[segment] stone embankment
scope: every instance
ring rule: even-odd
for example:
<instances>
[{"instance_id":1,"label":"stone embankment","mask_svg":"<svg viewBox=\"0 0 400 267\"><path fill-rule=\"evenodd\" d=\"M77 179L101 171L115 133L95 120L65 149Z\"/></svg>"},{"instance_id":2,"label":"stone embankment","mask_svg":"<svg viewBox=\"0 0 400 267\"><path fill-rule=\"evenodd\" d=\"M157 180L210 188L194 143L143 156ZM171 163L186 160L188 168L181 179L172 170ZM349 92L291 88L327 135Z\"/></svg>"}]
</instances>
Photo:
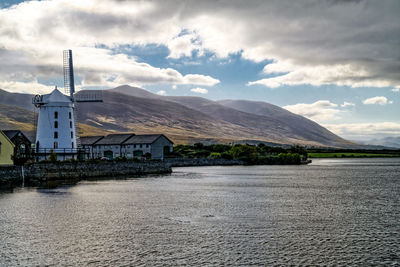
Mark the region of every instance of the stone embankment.
<instances>
[{"instance_id":1,"label":"stone embankment","mask_svg":"<svg viewBox=\"0 0 400 267\"><path fill-rule=\"evenodd\" d=\"M19 185L22 183L24 175L24 183L33 184L59 180L66 180L75 181L87 178L104 177L112 177L136 175L170 173L172 172L170 164L160 161L138 162L125 162L105 161L107 162L91 163L85 162L63 163L41 163L28 165L23 167L19 166L0 166L0 186L11 185Z\"/></svg>"},{"instance_id":2,"label":"stone embankment","mask_svg":"<svg viewBox=\"0 0 400 267\"><path fill-rule=\"evenodd\" d=\"M78 162L39 163L23 166L0 166L0 186L17 186L22 184L23 180L25 184L34 185L54 181L78 181L84 179L107 177L123 177L137 175L155 174L172 173L172 167L197 166L214 166L219 165L223 166L230 165L242 165L245 163L239 160L213 159L204 158L192 159L175 158L173 159L166 159L163 161L150 161L140 162L124 161Z\"/></svg>"},{"instance_id":3,"label":"stone embankment","mask_svg":"<svg viewBox=\"0 0 400 267\"><path fill-rule=\"evenodd\" d=\"M197 158L168 158L163 161L169 164L173 167L177 167L196 166L215 166L220 165L218 166L237 165L244 165L244 162L239 160L233 159L232 160L224 159Z\"/></svg>"}]
</instances>

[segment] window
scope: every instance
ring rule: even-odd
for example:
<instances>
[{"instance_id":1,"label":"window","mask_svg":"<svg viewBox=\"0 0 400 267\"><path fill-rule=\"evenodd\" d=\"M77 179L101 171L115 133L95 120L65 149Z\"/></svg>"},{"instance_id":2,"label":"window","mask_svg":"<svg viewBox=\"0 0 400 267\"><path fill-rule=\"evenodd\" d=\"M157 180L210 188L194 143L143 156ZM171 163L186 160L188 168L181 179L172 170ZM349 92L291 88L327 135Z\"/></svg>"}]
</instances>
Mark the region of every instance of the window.
<instances>
[{"instance_id":1,"label":"window","mask_svg":"<svg viewBox=\"0 0 400 267\"><path fill-rule=\"evenodd\" d=\"M146 144L146 148L149 148L149 144Z\"/></svg>"},{"instance_id":2,"label":"window","mask_svg":"<svg viewBox=\"0 0 400 267\"><path fill-rule=\"evenodd\" d=\"M1 152L1 145L2 143L0 141L0 154Z\"/></svg>"},{"instance_id":3,"label":"window","mask_svg":"<svg viewBox=\"0 0 400 267\"><path fill-rule=\"evenodd\" d=\"M138 147L136 146L138 145L134 144L134 148Z\"/></svg>"},{"instance_id":4,"label":"window","mask_svg":"<svg viewBox=\"0 0 400 267\"><path fill-rule=\"evenodd\" d=\"M140 148L142 148L142 144L140 144Z\"/></svg>"},{"instance_id":5,"label":"window","mask_svg":"<svg viewBox=\"0 0 400 267\"><path fill-rule=\"evenodd\" d=\"M73 150L74 146L74 142L72 142L72 146L71 146Z\"/></svg>"},{"instance_id":6,"label":"window","mask_svg":"<svg viewBox=\"0 0 400 267\"><path fill-rule=\"evenodd\" d=\"M70 111L69 114L69 119L72 119L72 115Z\"/></svg>"},{"instance_id":7,"label":"window","mask_svg":"<svg viewBox=\"0 0 400 267\"><path fill-rule=\"evenodd\" d=\"M73 132L71 130L71 138L73 138Z\"/></svg>"},{"instance_id":8,"label":"window","mask_svg":"<svg viewBox=\"0 0 400 267\"><path fill-rule=\"evenodd\" d=\"M54 142L53 148L56 149L58 148L58 142Z\"/></svg>"},{"instance_id":9,"label":"window","mask_svg":"<svg viewBox=\"0 0 400 267\"><path fill-rule=\"evenodd\" d=\"M57 139L58 137L58 132L54 132L54 139Z\"/></svg>"},{"instance_id":10,"label":"window","mask_svg":"<svg viewBox=\"0 0 400 267\"><path fill-rule=\"evenodd\" d=\"M72 121L70 121L70 127L72 130Z\"/></svg>"},{"instance_id":11,"label":"window","mask_svg":"<svg viewBox=\"0 0 400 267\"><path fill-rule=\"evenodd\" d=\"M54 128L58 128L58 121L54 121Z\"/></svg>"},{"instance_id":12,"label":"window","mask_svg":"<svg viewBox=\"0 0 400 267\"><path fill-rule=\"evenodd\" d=\"M58 119L58 112L56 112L58 111L54 112L54 118L57 119Z\"/></svg>"}]
</instances>

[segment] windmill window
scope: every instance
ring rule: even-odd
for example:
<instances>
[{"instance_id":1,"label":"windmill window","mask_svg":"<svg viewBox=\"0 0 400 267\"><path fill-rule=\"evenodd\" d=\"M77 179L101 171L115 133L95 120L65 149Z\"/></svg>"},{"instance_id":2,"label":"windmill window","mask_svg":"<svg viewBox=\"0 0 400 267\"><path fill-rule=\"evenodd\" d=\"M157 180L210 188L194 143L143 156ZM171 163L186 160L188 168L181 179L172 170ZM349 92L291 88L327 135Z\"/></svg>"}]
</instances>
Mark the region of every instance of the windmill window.
<instances>
[{"instance_id":1,"label":"windmill window","mask_svg":"<svg viewBox=\"0 0 400 267\"><path fill-rule=\"evenodd\" d=\"M54 149L57 149L58 147L58 142L54 142Z\"/></svg>"},{"instance_id":2,"label":"windmill window","mask_svg":"<svg viewBox=\"0 0 400 267\"><path fill-rule=\"evenodd\" d=\"M1 147L2 143L0 141L0 154L1 152Z\"/></svg>"},{"instance_id":3,"label":"windmill window","mask_svg":"<svg viewBox=\"0 0 400 267\"><path fill-rule=\"evenodd\" d=\"M72 150L74 147L74 142L72 142Z\"/></svg>"},{"instance_id":4,"label":"windmill window","mask_svg":"<svg viewBox=\"0 0 400 267\"><path fill-rule=\"evenodd\" d=\"M142 148L142 144L140 144L140 148Z\"/></svg>"},{"instance_id":5,"label":"windmill window","mask_svg":"<svg viewBox=\"0 0 400 267\"><path fill-rule=\"evenodd\" d=\"M72 130L72 121L70 121L70 127Z\"/></svg>"},{"instance_id":6,"label":"windmill window","mask_svg":"<svg viewBox=\"0 0 400 267\"><path fill-rule=\"evenodd\" d=\"M149 148L149 144L146 144L146 148Z\"/></svg>"},{"instance_id":7,"label":"windmill window","mask_svg":"<svg viewBox=\"0 0 400 267\"><path fill-rule=\"evenodd\" d=\"M54 138L57 139L58 137L58 132L54 132Z\"/></svg>"},{"instance_id":8,"label":"windmill window","mask_svg":"<svg viewBox=\"0 0 400 267\"><path fill-rule=\"evenodd\" d=\"M138 147L136 146L138 145L134 144L134 148Z\"/></svg>"},{"instance_id":9,"label":"windmill window","mask_svg":"<svg viewBox=\"0 0 400 267\"><path fill-rule=\"evenodd\" d=\"M71 130L71 138L73 138L73 132Z\"/></svg>"},{"instance_id":10,"label":"windmill window","mask_svg":"<svg viewBox=\"0 0 400 267\"><path fill-rule=\"evenodd\" d=\"M54 121L54 128L58 128L58 121Z\"/></svg>"},{"instance_id":11,"label":"windmill window","mask_svg":"<svg viewBox=\"0 0 400 267\"><path fill-rule=\"evenodd\" d=\"M54 118L57 119L58 119L58 112L56 112L58 111L54 112Z\"/></svg>"},{"instance_id":12,"label":"windmill window","mask_svg":"<svg viewBox=\"0 0 400 267\"><path fill-rule=\"evenodd\" d=\"M73 118L72 117L72 115L70 111L69 113L69 119Z\"/></svg>"}]
</instances>

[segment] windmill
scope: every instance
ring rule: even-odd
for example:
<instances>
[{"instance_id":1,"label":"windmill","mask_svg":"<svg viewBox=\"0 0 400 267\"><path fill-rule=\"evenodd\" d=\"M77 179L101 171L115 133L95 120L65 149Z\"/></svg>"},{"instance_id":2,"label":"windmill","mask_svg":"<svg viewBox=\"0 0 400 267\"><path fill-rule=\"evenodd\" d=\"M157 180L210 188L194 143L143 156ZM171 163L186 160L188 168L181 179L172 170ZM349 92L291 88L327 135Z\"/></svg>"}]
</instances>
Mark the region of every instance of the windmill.
<instances>
[{"instance_id":1,"label":"windmill","mask_svg":"<svg viewBox=\"0 0 400 267\"><path fill-rule=\"evenodd\" d=\"M77 124L75 102L103 102L101 93L88 91L77 94L75 94L74 76L72 54L72 50L63 50L63 57L64 85L65 94L63 94L56 88L50 94L42 95L36 95L31 102L39 109L36 135L35 152L37 160L41 160L46 158L50 152L55 152L59 160L79 157L78 154L82 153L80 146L79 137L77 129Z\"/></svg>"}]
</instances>

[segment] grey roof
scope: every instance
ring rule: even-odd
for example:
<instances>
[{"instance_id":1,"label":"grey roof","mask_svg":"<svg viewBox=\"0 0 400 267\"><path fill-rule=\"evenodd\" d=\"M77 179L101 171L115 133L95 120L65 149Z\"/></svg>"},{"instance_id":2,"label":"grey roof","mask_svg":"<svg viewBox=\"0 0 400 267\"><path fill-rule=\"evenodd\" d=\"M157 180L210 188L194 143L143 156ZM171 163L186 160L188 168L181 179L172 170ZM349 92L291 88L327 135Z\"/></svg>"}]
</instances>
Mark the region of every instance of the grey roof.
<instances>
[{"instance_id":1,"label":"grey roof","mask_svg":"<svg viewBox=\"0 0 400 267\"><path fill-rule=\"evenodd\" d=\"M124 143L126 140L135 135L136 134L131 133L129 134L110 134L106 136L97 142L96 141L96 145L118 145Z\"/></svg>"},{"instance_id":2,"label":"grey roof","mask_svg":"<svg viewBox=\"0 0 400 267\"><path fill-rule=\"evenodd\" d=\"M10 140L16 136L16 135L20 133L30 142L31 142L22 131L18 130L2 130L2 131Z\"/></svg>"},{"instance_id":3,"label":"grey roof","mask_svg":"<svg viewBox=\"0 0 400 267\"><path fill-rule=\"evenodd\" d=\"M155 142L156 140L162 136L163 136L172 143L174 143L162 134L148 134L146 135L134 135L124 142L124 144L151 144Z\"/></svg>"},{"instance_id":4,"label":"grey roof","mask_svg":"<svg viewBox=\"0 0 400 267\"><path fill-rule=\"evenodd\" d=\"M18 132L21 132L18 130L2 130L3 133L11 140L14 136L18 134Z\"/></svg>"},{"instance_id":5,"label":"grey roof","mask_svg":"<svg viewBox=\"0 0 400 267\"><path fill-rule=\"evenodd\" d=\"M81 146L82 145L92 145L99 141L101 139L105 137L103 136L83 136L85 137L80 137Z\"/></svg>"}]
</instances>

